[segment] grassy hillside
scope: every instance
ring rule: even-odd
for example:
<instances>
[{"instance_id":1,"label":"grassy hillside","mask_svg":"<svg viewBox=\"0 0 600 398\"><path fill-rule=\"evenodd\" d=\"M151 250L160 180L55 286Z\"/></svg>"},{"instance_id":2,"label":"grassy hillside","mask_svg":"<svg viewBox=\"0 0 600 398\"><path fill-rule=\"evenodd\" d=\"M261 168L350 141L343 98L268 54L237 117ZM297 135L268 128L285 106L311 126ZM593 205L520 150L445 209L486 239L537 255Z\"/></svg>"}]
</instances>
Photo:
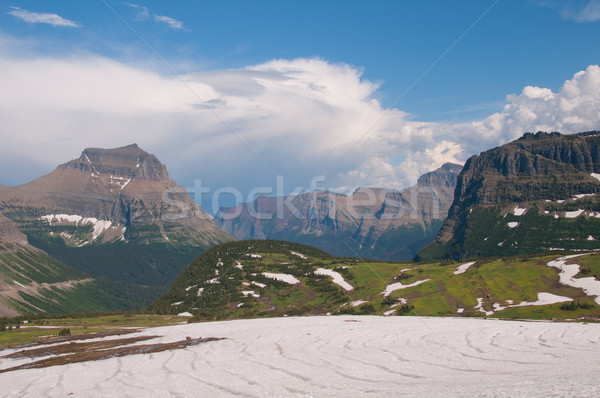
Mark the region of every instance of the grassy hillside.
<instances>
[{"instance_id":1,"label":"grassy hillside","mask_svg":"<svg viewBox=\"0 0 600 398\"><path fill-rule=\"evenodd\" d=\"M383 314L387 315L462 316L546 319L557 318L600 317L600 306L582 290L559 283L559 270L546 264L558 256L478 260L463 273L455 274L461 263L441 262L427 264L415 263L395 263L334 257L309 246L281 241L244 241L219 245L208 250L192 262L177 279L170 290L148 308L153 311L164 314L190 313L199 319L242 318L310 314ZM600 276L600 255L589 254L570 260L581 265L580 277ZM539 293L561 296L564 302L547 305L525 305L509 308L523 302L536 303ZM382 293L393 284L406 286L386 295ZM288 282L271 278L269 274L285 274ZM342 283L335 284L333 276L326 275L332 271L337 272Z\"/></svg>"}]
</instances>

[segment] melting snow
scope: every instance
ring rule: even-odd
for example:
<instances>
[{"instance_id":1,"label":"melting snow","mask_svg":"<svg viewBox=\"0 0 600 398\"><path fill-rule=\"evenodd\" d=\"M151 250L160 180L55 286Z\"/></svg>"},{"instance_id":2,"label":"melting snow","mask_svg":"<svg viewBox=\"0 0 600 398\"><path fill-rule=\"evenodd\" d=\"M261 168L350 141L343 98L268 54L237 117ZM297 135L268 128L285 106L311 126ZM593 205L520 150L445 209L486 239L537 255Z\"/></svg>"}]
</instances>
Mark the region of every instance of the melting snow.
<instances>
[{"instance_id":1,"label":"melting snow","mask_svg":"<svg viewBox=\"0 0 600 398\"><path fill-rule=\"evenodd\" d=\"M172 303L171 306L175 306L179 305L183 303L183 301L179 301L179 302Z\"/></svg>"},{"instance_id":2,"label":"melting snow","mask_svg":"<svg viewBox=\"0 0 600 398\"><path fill-rule=\"evenodd\" d=\"M512 229L512 228L516 228L519 224L518 222L508 222L508 227Z\"/></svg>"},{"instance_id":3,"label":"melting snow","mask_svg":"<svg viewBox=\"0 0 600 398\"><path fill-rule=\"evenodd\" d=\"M563 284L581 289L589 296L596 296L595 301L596 303L600 304L600 281L599 281L593 277L579 278L574 278L580 271L580 266L577 264L566 264L567 260L581 256L582 255L571 255L569 256L561 257L556 260L548 262L548 266L556 268L560 270L559 277L559 282Z\"/></svg>"},{"instance_id":4,"label":"melting snow","mask_svg":"<svg viewBox=\"0 0 600 398\"><path fill-rule=\"evenodd\" d=\"M483 309L483 298L477 298L477 304L474 308L483 313L487 316L493 315L494 313L494 311L487 311Z\"/></svg>"},{"instance_id":5,"label":"melting snow","mask_svg":"<svg viewBox=\"0 0 600 398\"><path fill-rule=\"evenodd\" d=\"M197 297L200 297L202 293L204 290L204 288L202 287L198 289L197 293Z\"/></svg>"},{"instance_id":6,"label":"melting snow","mask_svg":"<svg viewBox=\"0 0 600 398\"><path fill-rule=\"evenodd\" d=\"M266 288L266 285L262 283L254 281L251 283L257 286L262 288Z\"/></svg>"},{"instance_id":7,"label":"melting snow","mask_svg":"<svg viewBox=\"0 0 600 398\"><path fill-rule=\"evenodd\" d=\"M133 335L154 335L160 337L140 344L175 342L190 337L213 336L227 339L149 355L141 354L38 369L24 369L0 374L0 385L4 386L5 396L74 396L78 397L129 396L291 396L346 396L369 395L376 396L473 397L493 396L498 397L597 396L598 348L600 324L501 321L466 318L445 318L354 316L323 316L236 320L149 328ZM4 370L18 363L19 359L1 358L0 365ZM445 347L439 348L441 330Z\"/></svg>"},{"instance_id":8,"label":"melting snow","mask_svg":"<svg viewBox=\"0 0 600 398\"><path fill-rule=\"evenodd\" d=\"M461 274L467 271L468 268L474 264L476 263L474 262L470 262L461 265L455 270L453 274L458 275L456 274Z\"/></svg>"},{"instance_id":9,"label":"melting snow","mask_svg":"<svg viewBox=\"0 0 600 398\"><path fill-rule=\"evenodd\" d=\"M239 269L243 269L243 268L242 264L238 261L236 261L235 267Z\"/></svg>"},{"instance_id":10,"label":"melting snow","mask_svg":"<svg viewBox=\"0 0 600 398\"><path fill-rule=\"evenodd\" d=\"M383 314L383 316L389 316L393 315L396 311L397 310L387 310L389 311L385 311Z\"/></svg>"},{"instance_id":11,"label":"melting snow","mask_svg":"<svg viewBox=\"0 0 600 398\"><path fill-rule=\"evenodd\" d=\"M600 182L600 174L594 173L589 174L591 175L591 177L598 179Z\"/></svg>"},{"instance_id":12,"label":"melting snow","mask_svg":"<svg viewBox=\"0 0 600 398\"><path fill-rule=\"evenodd\" d=\"M291 250L291 254L296 256L302 259L308 259L305 255L292 251Z\"/></svg>"},{"instance_id":13,"label":"melting snow","mask_svg":"<svg viewBox=\"0 0 600 398\"><path fill-rule=\"evenodd\" d=\"M464 312L464 308L457 308L457 313L459 313L459 314Z\"/></svg>"},{"instance_id":14,"label":"melting snow","mask_svg":"<svg viewBox=\"0 0 600 398\"><path fill-rule=\"evenodd\" d=\"M290 284L299 284L300 282L299 280L292 275L286 274L275 273L263 272L262 275L268 278L277 280Z\"/></svg>"},{"instance_id":15,"label":"melting snow","mask_svg":"<svg viewBox=\"0 0 600 398\"><path fill-rule=\"evenodd\" d=\"M386 298L389 295L393 292L397 290L414 287L431 280L432 279L426 279L418 281L408 285L404 285L400 282L398 282L388 285L382 293Z\"/></svg>"},{"instance_id":16,"label":"melting snow","mask_svg":"<svg viewBox=\"0 0 600 398\"><path fill-rule=\"evenodd\" d=\"M186 292L193 288L197 286L198 285L191 285L193 286L188 286L185 290Z\"/></svg>"},{"instance_id":17,"label":"melting snow","mask_svg":"<svg viewBox=\"0 0 600 398\"><path fill-rule=\"evenodd\" d=\"M568 218L575 218L581 215L584 211L585 210L580 209L579 210L573 211L569 211L565 212L565 217Z\"/></svg>"},{"instance_id":18,"label":"melting snow","mask_svg":"<svg viewBox=\"0 0 600 398\"><path fill-rule=\"evenodd\" d=\"M260 296L261 295L257 294L252 290L244 290L246 291L242 291L242 293L245 297L250 296L254 297L255 298L259 298Z\"/></svg>"},{"instance_id":19,"label":"melting snow","mask_svg":"<svg viewBox=\"0 0 600 398\"><path fill-rule=\"evenodd\" d=\"M179 313L178 316L183 317L193 317L193 314L190 313L186 311L186 312Z\"/></svg>"},{"instance_id":20,"label":"melting snow","mask_svg":"<svg viewBox=\"0 0 600 398\"><path fill-rule=\"evenodd\" d=\"M344 290L349 291L354 289L354 287L344 280L343 276L339 273L329 269L319 268L313 273L316 275L324 275L329 276L333 278L333 283L334 283L343 288Z\"/></svg>"},{"instance_id":21,"label":"melting snow","mask_svg":"<svg viewBox=\"0 0 600 398\"><path fill-rule=\"evenodd\" d=\"M262 255L258 254L246 254L246 256L253 258L262 258Z\"/></svg>"},{"instance_id":22,"label":"melting snow","mask_svg":"<svg viewBox=\"0 0 600 398\"><path fill-rule=\"evenodd\" d=\"M352 307L356 307L362 304L367 303L367 301L363 300L358 300L350 302L350 304Z\"/></svg>"},{"instance_id":23,"label":"melting snow","mask_svg":"<svg viewBox=\"0 0 600 398\"><path fill-rule=\"evenodd\" d=\"M573 299L568 297L560 296L545 292L541 292L537 294L538 300L534 302L526 302L524 301L518 304L511 305L507 306L512 308L514 307L529 306L540 306L553 304L557 303L573 301Z\"/></svg>"},{"instance_id":24,"label":"melting snow","mask_svg":"<svg viewBox=\"0 0 600 398\"><path fill-rule=\"evenodd\" d=\"M517 216L521 216L525 214L527 210L526 208L519 208L518 204L514 209L514 215Z\"/></svg>"},{"instance_id":25,"label":"melting snow","mask_svg":"<svg viewBox=\"0 0 600 398\"><path fill-rule=\"evenodd\" d=\"M588 241L595 241L596 239L591 235L590 234L587 238Z\"/></svg>"}]
</instances>

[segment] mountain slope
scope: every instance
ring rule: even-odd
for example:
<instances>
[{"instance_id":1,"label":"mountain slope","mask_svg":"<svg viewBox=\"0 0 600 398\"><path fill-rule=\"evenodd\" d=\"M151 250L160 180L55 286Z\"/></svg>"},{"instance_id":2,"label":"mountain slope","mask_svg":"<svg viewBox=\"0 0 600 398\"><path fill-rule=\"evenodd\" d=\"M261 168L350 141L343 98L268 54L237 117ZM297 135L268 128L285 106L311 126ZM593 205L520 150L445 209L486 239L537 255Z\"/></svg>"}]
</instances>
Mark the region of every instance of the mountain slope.
<instances>
[{"instance_id":1,"label":"mountain slope","mask_svg":"<svg viewBox=\"0 0 600 398\"><path fill-rule=\"evenodd\" d=\"M248 318L308 314L347 314L488 316L515 318L574 318L582 316L597 318L600 314L600 254L558 259L554 256L526 259L514 258L473 261L465 264L435 263L395 263L376 261L364 262L358 259L338 258L311 247L295 243L270 240L254 240L226 243L209 249L189 264L169 290L150 306L151 311L207 319Z\"/></svg>"},{"instance_id":2,"label":"mountain slope","mask_svg":"<svg viewBox=\"0 0 600 398\"><path fill-rule=\"evenodd\" d=\"M238 239L279 239L313 245L336 255L347 256L357 256L390 260L409 260L422 247L433 240L439 229L452 201L457 177L462 167L454 164L446 164L439 169L421 176L416 185L401 192L377 188L359 188L350 196L320 191L285 197L260 197L251 203L244 203L236 207L222 208L214 221L224 230Z\"/></svg>"},{"instance_id":3,"label":"mountain slope","mask_svg":"<svg viewBox=\"0 0 600 398\"><path fill-rule=\"evenodd\" d=\"M126 304L120 303L117 296L100 288L98 282L54 259L44 252L29 245L26 236L18 231L16 224L7 218L0 214L0 317L11 316L28 313L39 312L60 312L93 311L119 309L127 308Z\"/></svg>"},{"instance_id":4,"label":"mountain slope","mask_svg":"<svg viewBox=\"0 0 600 398\"><path fill-rule=\"evenodd\" d=\"M458 179L454 200L447 219L435 241L419 252L418 257L425 261L436 258L468 258L578 250L592 250L599 247L595 239L600 239L600 191L600 132L590 132L571 135L540 132L536 134L528 133L518 140L475 156L468 160Z\"/></svg>"},{"instance_id":5,"label":"mountain slope","mask_svg":"<svg viewBox=\"0 0 600 398\"><path fill-rule=\"evenodd\" d=\"M79 158L58 166L54 171L29 183L13 187L0 186L0 212L16 223L18 229L26 235L29 242L57 260L90 276L107 291L117 293L127 308L143 308L169 286L185 265L209 246L233 239L215 225L204 211L193 202L186 190L171 180L164 165L153 155L149 154L134 144L125 147L110 149L89 148L84 150Z\"/></svg>"}]
</instances>

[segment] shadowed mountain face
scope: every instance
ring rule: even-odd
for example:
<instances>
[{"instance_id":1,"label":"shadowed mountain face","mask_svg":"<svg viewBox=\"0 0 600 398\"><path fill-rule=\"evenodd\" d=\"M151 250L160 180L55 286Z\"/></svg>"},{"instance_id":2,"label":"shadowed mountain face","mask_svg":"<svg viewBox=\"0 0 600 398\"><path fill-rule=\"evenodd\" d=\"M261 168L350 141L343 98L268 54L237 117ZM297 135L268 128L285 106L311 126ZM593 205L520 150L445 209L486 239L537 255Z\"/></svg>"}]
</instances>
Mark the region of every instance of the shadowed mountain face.
<instances>
[{"instance_id":1,"label":"shadowed mountain face","mask_svg":"<svg viewBox=\"0 0 600 398\"><path fill-rule=\"evenodd\" d=\"M434 239L451 204L458 174L462 167L454 164L446 164L439 169L421 176L416 186L400 191L376 188L359 188L351 196L320 191L284 197L259 197L254 202L242 204L236 207L222 208L214 220L223 230L239 239L279 239L309 244L339 256L357 256L393 260L408 260L422 247Z\"/></svg>"},{"instance_id":2,"label":"shadowed mountain face","mask_svg":"<svg viewBox=\"0 0 600 398\"><path fill-rule=\"evenodd\" d=\"M419 257L424 260L438 258L464 258L482 256L499 256L593 249L597 247L596 239L600 239L600 170L600 132L591 132L569 135L540 132L536 134L528 133L518 140L482 153L469 159L458 179L455 198L446 221L435 241L419 253Z\"/></svg>"},{"instance_id":3,"label":"shadowed mountain face","mask_svg":"<svg viewBox=\"0 0 600 398\"><path fill-rule=\"evenodd\" d=\"M67 243L78 245L121 239L147 243L155 241L178 241L182 243L206 246L225 241L229 238L213 224L203 210L192 201L186 190L170 179L165 166L153 155L149 154L134 144L122 148L110 149L89 148L84 150L79 158L58 166L56 170L27 184L14 187L0 187L0 209L23 229L29 229L40 223L52 225L89 226L88 239L81 235L77 239L66 237Z\"/></svg>"}]
</instances>

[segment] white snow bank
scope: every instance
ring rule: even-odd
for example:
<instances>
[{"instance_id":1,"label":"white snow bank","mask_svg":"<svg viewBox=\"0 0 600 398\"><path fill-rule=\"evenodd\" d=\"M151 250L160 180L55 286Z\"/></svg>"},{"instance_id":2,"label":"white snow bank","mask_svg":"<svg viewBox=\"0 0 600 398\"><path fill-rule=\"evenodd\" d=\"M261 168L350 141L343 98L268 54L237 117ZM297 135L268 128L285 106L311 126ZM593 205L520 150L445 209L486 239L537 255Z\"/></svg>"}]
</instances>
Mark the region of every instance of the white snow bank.
<instances>
[{"instance_id":1,"label":"white snow bank","mask_svg":"<svg viewBox=\"0 0 600 398\"><path fill-rule=\"evenodd\" d=\"M186 312L179 313L178 316L185 317L193 317L193 314L190 313L186 311Z\"/></svg>"},{"instance_id":2,"label":"white snow bank","mask_svg":"<svg viewBox=\"0 0 600 398\"><path fill-rule=\"evenodd\" d=\"M584 210L580 209L579 210L573 211L569 211L565 212L565 218L574 218L579 217L583 212L584 214Z\"/></svg>"},{"instance_id":3,"label":"white snow bank","mask_svg":"<svg viewBox=\"0 0 600 398\"><path fill-rule=\"evenodd\" d=\"M514 304L507 307L509 307L536 306L540 306L572 301L574 300L568 297L560 296L545 292L541 292L537 294L538 300L534 302L522 302L518 304Z\"/></svg>"},{"instance_id":4,"label":"white snow bank","mask_svg":"<svg viewBox=\"0 0 600 398\"><path fill-rule=\"evenodd\" d=\"M305 260L308 259L305 255L292 251L291 250L291 254Z\"/></svg>"},{"instance_id":5,"label":"white snow bank","mask_svg":"<svg viewBox=\"0 0 600 398\"><path fill-rule=\"evenodd\" d=\"M517 227L520 224L517 222L508 222L508 227L512 229L513 228Z\"/></svg>"},{"instance_id":6,"label":"white snow bank","mask_svg":"<svg viewBox=\"0 0 600 398\"><path fill-rule=\"evenodd\" d=\"M343 288L344 290L349 291L354 289L354 287L344 280L343 276L339 273L329 269L319 268L313 272L316 275L324 275L329 276L333 278L333 283L334 283Z\"/></svg>"},{"instance_id":7,"label":"white snow bank","mask_svg":"<svg viewBox=\"0 0 600 398\"><path fill-rule=\"evenodd\" d=\"M417 286L423 283L432 280L430 279L426 279L418 281L408 285L404 285L400 282L395 283L388 285L382 293L386 298L389 295L393 292L397 290L413 287Z\"/></svg>"},{"instance_id":8,"label":"white snow bank","mask_svg":"<svg viewBox=\"0 0 600 398\"><path fill-rule=\"evenodd\" d=\"M517 216L521 216L525 214L527 210L526 208L519 208L518 204L514 209L513 212L514 215Z\"/></svg>"},{"instance_id":9,"label":"white snow bank","mask_svg":"<svg viewBox=\"0 0 600 398\"><path fill-rule=\"evenodd\" d=\"M590 173L591 177L598 179L600 182L600 174L596 173L591 173L591 175Z\"/></svg>"},{"instance_id":10,"label":"white snow bank","mask_svg":"<svg viewBox=\"0 0 600 398\"><path fill-rule=\"evenodd\" d=\"M265 284L258 282L254 281L251 283L257 286L262 288L266 288L266 284Z\"/></svg>"},{"instance_id":11,"label":"white snow bank","mask_svg":"<svg viewBox=\"0 0 600 398\"><path fill-rule=\"evenodd\" d=\"M363 396L484 397L597 396L597 371L600 324L501 321L466 318L389 317L369 316L323 316L274 318L198 323L147 329L130 336L155 335L160 337L139 344L168 343L203 336L225 337L226 339L148 355L143 354L37 369L27 369L0 374L0 383L6 396L65 396L86 397L127 396L202 396L211 397L250 396L254 397L315 396ZM0 368L5 369L17 363L16 359L0 358Z\"/></svg>"},{"instance_id":12,"label":"white snow bank","mask_svg":"<svg viewBox=\"0 0 600 398\"><path fill-rule=\"evenodd\" d=\"M483 298L477 298L477 304L474 308L483 313L487 316L489 316L494 314L494 311L488 311L484 310L483 305Z\"/></svg>"},{"instance_id":13,"label":"white snow bank","mask_svg":"<svg viewBox=\"0 0 600 398\"><path fill-rule=\"evenodd\" d=\"M456 275L461 274L467 271L469 267L475 264L475 262L468 262L457 267L457 269L452 273Z\"/></svg>"},{"instance_id":14,"label":"white snow bank","mask_svg":"<svg viewBox=\"0 0 600 398\"><path fill-rule=\"evenodd\" d=\"M258 254L246 254L246 256L253 258L260 258L258 259L262 258L262 255Z\"/></svg>"},{"instance_id":15,"label":"white snow bank","mask_svg":"<svg viewBox=\"0 0 600 398\"><path fill-rule=\"evenodd\" d=\"M277 280L290 284L299 284L300 282L299 280L292 275L279 273L275 273L263 272L262 275L268 278Z\"/></svg>"},{"instance_id":16,"label":"white snow bank","mask_svg":"<svg viewBox=\"0 0 600 398\"><path fill-rule=\"evenodd\" d=\"M579 278L574 278L580 271L580 266L577 264L565 264L570 259L575 258L582 255L571 255L567 256L561 257L556 260L548 262L548 266L556 268L560 270L559 277L559 282L563 284L581 289L589 296L596 296L595 301L596 303L600 304L600 281L599 281L593 277Z\"/></svg>"},{"instance_id":17,"label":"white snow bank","mask_svg":"<svg viewBox=\"0 0 600 398\"><path fill-rule=\"evenodd\" d=\"M350 302L350 304L352 307L356 307L362 304L367 303L367 301L363 300L358 300Z\"/></svg>"}]
</instances>

